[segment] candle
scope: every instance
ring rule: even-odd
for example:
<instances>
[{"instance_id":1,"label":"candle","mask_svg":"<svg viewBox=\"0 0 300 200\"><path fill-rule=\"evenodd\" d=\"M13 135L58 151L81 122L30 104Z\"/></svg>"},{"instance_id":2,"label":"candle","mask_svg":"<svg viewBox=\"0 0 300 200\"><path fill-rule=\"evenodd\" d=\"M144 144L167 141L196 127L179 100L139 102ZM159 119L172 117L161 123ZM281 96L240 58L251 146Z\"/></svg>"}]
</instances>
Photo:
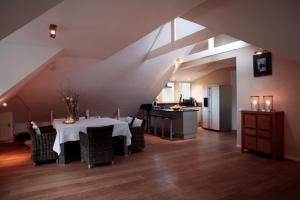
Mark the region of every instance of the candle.
<instances>
[{"instance_id":1,"label":"candle","mask_svg":"<svg viewBox=\"0 0 300 200\"><path fill-rule=\"evenodd\" d=\"M258 102L255 98L252 102L253 106L253 109L256 110L257 110L257 106Z\"/></svg>"},{"instance_id":2,"label":"candle","mask_svg":"<svg viewBox=\"0 0 300 200\"><path fill-rule=\"evenodd\" d=\"M266 100L265 104L266 102L266 111L270 111L270 107L271 101L270 100Z\"/></svg>"},{"instance_id":3,"label":"candle","mask_svg":"<svg viewBox=\"0 0 300 200\"><path fill-rule=\"evenodd\" d=\"M117 118L119 121L120 117L120 108L118 108L117 111Z\"/></svg>"},{"instance_id":4,"label":"candle","mask_svg":"<svg viewBox=\"0 0 300 200\"><path fill-rule=\"evenodd\" d=\"M89 119L90 117L89 109L87 109L86 112L86 118Z\"/></svg>"},{"instance_id":5,"label":"candle","mask_svg":"<svg viewBox=\"0 0 300 200\"><path fill-rule=\"evenodd\" d=\"M75 120L71 117L67 117L64 121L65 124L71 124L75 123Z\"/></svg>"},{"instance_id":6,"label":"candle","mask_svg":"<svg viewBox=\"0 0 300 200\"><path fill-rule=\"evenodd\" d=\"M257 100L253 100L253 105L257 105Z\"/></svg>"}]
</instances>

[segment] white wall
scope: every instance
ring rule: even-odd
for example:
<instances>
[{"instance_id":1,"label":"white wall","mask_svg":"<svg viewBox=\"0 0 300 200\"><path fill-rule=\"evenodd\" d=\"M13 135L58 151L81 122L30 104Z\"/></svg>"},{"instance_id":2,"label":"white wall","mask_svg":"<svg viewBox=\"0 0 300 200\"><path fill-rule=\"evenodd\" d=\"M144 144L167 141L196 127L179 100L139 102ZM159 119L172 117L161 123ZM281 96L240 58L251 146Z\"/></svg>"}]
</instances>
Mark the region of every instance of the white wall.
<instances>
[{"instance_id":1,"label":"white wall","mask_svg":"<svg viewBox=\"0 0 300 200\"><path fill-rule=\"evenodd\" d=\"M14 111L17 122L22 122L31 119L42 121L49 119L50 110L54 110L56 117L63 117L66 111L65 105L61 102L60 90L66 87L70 87L79 93L81 112L88 108L93 115L110 116L119 106L122 115L133 114L142 103L152 102L165 83L169 80L174 68L174 61L178 56L182 57L186 52L185 48L174 51L154 59L145 60L158 34L157 28L203 2L205 0L167 0L154 2L137 0L129 1L112 0L108 1L91 0L87 2L80 0L64 0L64 1L28 23L1 40L0 47L25 45L21 50L6 49L0 52L0 63L5 63L0 68L4 73L0 73L0 95L8 90L25 78L30 81L22 88L18 83L18 92L10 96L7 108L0 107L0 110ZM40 61L44 56L44 49L63 49L62 53L49 63ZM50 23L58 24L57 37L53 39L49 37L48 28ZM37 62L47 67L37 73L26 76L38 66ZM14 27L13 21L5 19L10 16L4 11L4 21ZM21 22L25 19L16 12L14 16L17 22ZM35 52L27 46L34 46ZM12 5L20 5L13 1ZM26 73L20 73L27 68ZM30 11L38 10L38 7Z\"/></svg>"},{"instance_id":2,"label":"white wall","mask_svg":"<svg viewBox=\"0 0 300 200\"><path fill-rule=\"evenodd\" d=\"M274 96L274 103L275 109L285 111L285 156L289 158L300 160L300 123L298 123L300 95L299 96L300 82L299 76L300 70L300 65L296 62L300 63L299 44L299 36L300 28L296 24L300 14L299 9L300 1L275 1L271 0L259 1L251 1L229 0L220 2L211 0L200 5L184 15L183 18L200 23L209 29L221 32L255 45L269 50L273 52L273 75L264 77L256 78L253 77L253 62L252 58L255 48L251 47L236 51L233 51L212 57L219 59L229 57L236 57L237 61L237 107L241 109L250 109L249 98L252 95L263 95L270 94ZM238 127L238 131L237 144L241 144L240 112L237 113ZM290 61L284 58L294 59L294 61Z\"/></svg>"},{"instance_id":3,"label":"white wall","mask_svg":"<svg viewBox=\"0 0 300 200\"><path fill-rule=\"evenodd\" d=\"M121 108L121 115L135 114L142 103L151 103L165 84L169 80L174 69L174 62L177 57L182 55L186 52L188 48L184 48L149 60L144 60L156 37L158 31L157 29L136 42L103 61L95 59L68 57L64 55L59 56L59 57L25 85L8 103L7 109L15 113L16 122L24 122L30 118L37 121L49 121L50 111L54 110L55 117L65 117L66 113L66 107L62 101L62 97L60 91L67 88L75 89L79 95L79 105L80 113L83 113L85 109L89 109L92 115L111 116L117 108Z\"/></svg>"},{"instance_id":4,"label":"white wall","mask_svg":"<svg viewBox=\"0 0 300 200\"><path fill-rule=\"evenodd\" d=\"M232 130L237 130L237 93L236 76L236 70L230 72L230 78L232 93L232 115L231 113L232 119L232 126L231 124Z\"/></svg>"},{"instance_id":5,"label":"white wall","mask_svg":"<svg viewBox=\"0 0 300 200\"><path fill-rule=\"evenodd\" d=\"M225 68L214 71L205 76L198 79L192 83L192 96L199 102L203 102L203 87L206 85L230 85L231 83L231 72L236 70L232 67L233 68Z\"/></svg>"},{"instance_id":6,"label":"white wall","mask_svg":"<svg viewBox=\"0 0 300 200\"><path fill-rule=\"evenodd\" d=\"M237 94L238 98L237 105L240 109L250 108L249 97L252 95L257 95L261 96L266 95L274 95L274 108L277 110L281 110L285 112L285 119L284 123L285 129L284 145L285 151L285 156L288 158L296 159L300 160L300 137L299 108L300 96L299 92L300 86L300 81L299 77L300 71L300 64L288 60L273 54L273 76L268 76L256 78L253 77L253 61L252 57L254 48L245 48L238 53L237 60ZM237 143L241 144L241 138L240 136L241 130L240 121L241 123L240 113L238 113L238 138Z\"/></svg>"},{"instance_id":7,"label":"white wall","mask_svg":"<svg viewBox=\"0 0 300 200\"><path fill-rule=\"evenodd\" d=\"M299 116L299 111L300 93L299 95L300 83L299 75L300 73L300 64L290 61L275 54L272 55L273 59L272 63L273 67L273 76L267 76L254 78L253 73L253 55L256 47L251 46L245 48L220 54L204 59L210 62L235 57L236 59L237 97L237 145L241 145L241 114L238 110L246 109L250 109L250 105L249 100L250 96L255 95L263 96L264 95L274 95L274 108L277 110L281 110L285 112L285 122L284 120L285 132L284 140L285 148L285 157L300 161L300 124L298 120Z\"/></svg>"},{"instance_id":8,"label":"white wall","mask_svg":"<svg viewBox=\"0 0 300 200\"><path fill-rule=\"evenodd\" d=\"M204 3L194 8L181 17L195 22L205 26L210 29L220 33L224 33L231 36L249 43L269 50L287 58L300 62L300 47L299 43L300 27L298 24L298 20L300 17L299 6L300 8L300 1L294 0L265 0L261 1L255 0L229 0L223 1L213 0L209 0Z\"/></svg>"},{"instance_id":9,"label":"white wall","mask_svg":"<svg viewBox=\"0 0 300 200\"><path fill-rule=\"evenodd\" d=\"M235 90L235 91L232 92L232 129L236 131L236 122L237 124L236 117L236 110L237 112L236 106L236 83L234 80L236 72L234 67L229 67L231 68L225 68L214 71L205 76L198 79L192 83L192 95L198 102L202 102L203 104L203 87L209 85L230 85L232 90Z\"/></svg>"}]
</instances>

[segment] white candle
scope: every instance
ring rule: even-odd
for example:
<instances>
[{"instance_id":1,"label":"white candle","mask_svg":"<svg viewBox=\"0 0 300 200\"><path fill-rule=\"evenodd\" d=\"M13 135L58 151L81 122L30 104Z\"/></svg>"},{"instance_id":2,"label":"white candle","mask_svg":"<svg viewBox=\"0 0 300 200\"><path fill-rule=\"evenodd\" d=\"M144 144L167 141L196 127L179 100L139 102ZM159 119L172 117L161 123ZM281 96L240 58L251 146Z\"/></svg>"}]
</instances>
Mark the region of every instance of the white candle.
<instances>
[{"instance_id":1,"label":"white candle","mask_svg":"<svg viewBox=\"0 0 300 200\"><path fill-rule=\"evenodd\" d=\"M119 121L120 117L120 108L118 108L117 111L117 118Z\"/></svg>"},{"instance_id":2,"label":"white candle","mask_svg":"<svg viewBox=\"0 0 300 200\"><path fill-rule=\"evenodd\" d=\"M253 100L253 103L256 107L257 103L257 100Z\"/></svg>"},{"instance_id":3,"label":"white candle","mask_svg":"<svg viewBox=\"0 0 300 200\"><path fill-rule=\"evenodd\" d=\"M86 112L86 118L89 119L90 117L89 109L87 109Z\"/></svg>"},{"instance_id":4,"label":"white candle","mask_svg":"<svg viewBox=\"0 0 300 200\"><path fill-rule=\"evenodd\" d=\"M257 106L258 102L257 100L253 100L252 103L253 105L253 109L256 110L257 110Z\"/></svg>"},{"instance_id":5,"label":"white candle","mask_svg":"<svg viewBox=\"0 0 300 200\"><path fill-rule=\"evenodd\" d=\"M270 104L271 104L270 100L266 100L265 104L266 102L266 111L270 111Z\"/></svg>"}]
</instances>

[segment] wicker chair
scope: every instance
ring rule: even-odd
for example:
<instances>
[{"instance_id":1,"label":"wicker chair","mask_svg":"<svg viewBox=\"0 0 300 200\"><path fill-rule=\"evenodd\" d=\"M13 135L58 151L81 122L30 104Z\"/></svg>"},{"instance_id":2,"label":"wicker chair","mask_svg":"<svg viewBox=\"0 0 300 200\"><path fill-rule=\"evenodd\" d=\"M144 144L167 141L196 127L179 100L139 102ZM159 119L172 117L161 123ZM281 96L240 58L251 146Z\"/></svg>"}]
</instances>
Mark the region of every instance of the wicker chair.
<instances>
[{"instance_id":1,"label":"wicker chair","mask_svg":"<svg viewBox=\"0 0 300 200\"><path fill-rule=\"evenodd\" d=\"M29 122L27 125L28 130L31 138L32 143L31 148L31 155L34 165L38 164L41 162L45 161L56 160L57 156L57 155L53 150L53 145L55 140L56 134L55 128L54 130L52 126L39 127L41 134L37 134L33 128L32 129L32 124Z\"/></svg>"},{"instance_id":2,"label":"wicker chair","mask_svg":"<svg viewBox=\"0 0 300 200\"><path fill-rule=\"evenodd\" d=\"M143 149L145 146L144 134L144 130L145 120L143 120L142 125L139 127L133 127L134 120L137 119L134 117L132 121L129 125L130 130L132 135L131 142L130 151L133 152L143 150Z\"/></svg>"},{"instance_id":3,"label":"wicker chair","mask_svg":"<svg viewBox=\"0 0 300 200\"><path fill-rule=\"evenodd\" d=\"M81 161L86 163L88 164L88 168L92 168L95 164L109 163L113 164L113 141L112 139L113 125L109 125L111 126L97 127L88 127L87 130L87 134L82 132L79 133L80 139L80 141Z\"/></svg>"}]
</instances>

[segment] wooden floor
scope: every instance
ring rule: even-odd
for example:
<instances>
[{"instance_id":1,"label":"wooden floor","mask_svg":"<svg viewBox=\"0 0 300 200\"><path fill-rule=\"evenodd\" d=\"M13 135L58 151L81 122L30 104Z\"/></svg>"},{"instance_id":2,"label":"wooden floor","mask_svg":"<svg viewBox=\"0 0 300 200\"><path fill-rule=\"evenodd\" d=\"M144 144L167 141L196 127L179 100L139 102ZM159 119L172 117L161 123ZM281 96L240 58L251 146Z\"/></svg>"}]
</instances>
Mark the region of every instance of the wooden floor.
<instances>
[{"instance_id":1,"label":"wooden floor","mask_svg":"<svg viewBox=\"0 0 300 200\"><path fill-rule=\"evenodd\" d=\"M28 147L9 144L0 144L0 199L33 199L100 199L119 200L134 199L138 200L159 199L169 200L188 199L206 200L215 199L237 199L241 200L248 199L282 199L286 200L295 199L300 199L300 163L286 160L282 161L275 161L249 154L241 154L239 149L235 147L235 135L231 133L216 133L200 130L196 139L192 140L169 142L150 135L146 135L146 150L126 157L116 157L114 166L100 166L89 170L86 165L79 162L75 162L65 166L59 166L54 163L33 167L30 160L30 152Z\"/></svg>"}]
</instances>

